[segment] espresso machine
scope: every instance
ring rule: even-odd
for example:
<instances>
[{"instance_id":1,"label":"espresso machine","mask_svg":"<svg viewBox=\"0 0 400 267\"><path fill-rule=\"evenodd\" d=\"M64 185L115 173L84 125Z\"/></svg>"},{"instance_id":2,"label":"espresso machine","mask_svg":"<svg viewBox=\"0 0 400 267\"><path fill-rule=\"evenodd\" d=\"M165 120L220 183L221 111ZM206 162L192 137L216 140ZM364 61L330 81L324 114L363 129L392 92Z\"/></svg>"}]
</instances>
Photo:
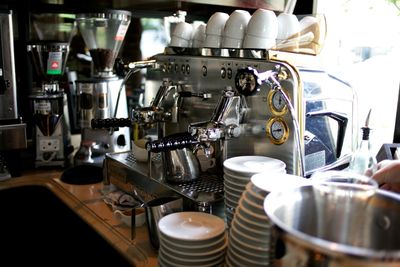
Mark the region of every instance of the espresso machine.
<instances>
[{"instance_id":1,"label":"espresso machine","mask_svg":"<svg viewBox=\"0 0 400 267\"><path fill-rule=\"evenodd\" d=\"M59 166L63 167L67 166L71 163L73 148L71 144L71 139L69 127L69 121L67 99L64 89L60 87L59 81L63 75L69 51L69 43L64 42L44 41L38 41L28 45L27 50L40 81L40 87L34 87L30 96L31 108L33 112L33 125L34 123L33 135L35 147L35 167L48 166Z\"/></svg>"},{"instance_id":2,"label":"espresso machine","mask_svg":"<svg viewBox=\"0 0 400 267\"><path fill-rule=\"evenodd\" d=\"M114 63L122 44L131 20L131 12L120 10L106 10L99 12L77 14L76 19L77 25L89 50L92 60L92 77L84 80L77 80L76 84L78 103L78 108L77 112L81 129L81 145L74 158L74 165L89 165L102 166L106 153L126 151L130 150L130 128L94 129L90 126L93 119L105 119L117 117L128 117L127 103L124 80L118 77L114 72Z\"/></svg>"},{"instance_id":3,"label":"espresso machine","mask_svg":"<svg viewBox=\"0 0 400 267\"><path fill-rule=\"evenodd\" d=\"M9 179L13 176L17 176L19 165L14 163L18 161L15 157L10 157L14 152L27 148L26 125L18 115L17 100L17 92L14 59L14 52L12 18L12 12L9 10L4 10L0 9L0 94L0 181ZM17 166L11 166L13 164Z\"/></svg>"},{"instance_id":4,"label":"espresso machine","mask_svg":"<svg viewBox=\"0 0 400 267\"><path fill-rule=\"evenodd\" d=\"M255 155L277 158L285 162L287 173L307 177L317 170L336 169L345 168L350 160L354 145L356 129L353 118L355 110L354 91L348 84L323 71L304 67L298 67L287 60L287 53L272 50L189 48L166 47L164 53L152 56L158 67L147 71L145 107L134 110L129 124L126 120L115 121L115 126L137 126L141 128L155 127L157 134L156 140L148 141L147 146L150 156L147 164L135 160L134 152L114 153L107 155L105 167L107 175L106 182L115 184L129 192L133 186L145 196L151 197L171 191L179 194L192 201L199 210L215 213L223 197L223 161L234 156Z\"/></svg>"}]
</instances>

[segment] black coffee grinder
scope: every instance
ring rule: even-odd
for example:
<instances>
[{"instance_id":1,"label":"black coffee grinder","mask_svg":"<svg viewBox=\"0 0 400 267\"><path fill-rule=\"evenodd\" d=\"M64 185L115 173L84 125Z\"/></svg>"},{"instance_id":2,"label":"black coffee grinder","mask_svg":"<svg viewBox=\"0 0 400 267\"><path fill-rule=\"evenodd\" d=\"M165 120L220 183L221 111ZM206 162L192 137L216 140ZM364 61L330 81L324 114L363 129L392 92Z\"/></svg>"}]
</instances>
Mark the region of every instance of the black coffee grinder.
<instances>
[{"instance_id":1,"label":"black coffee grinder","mask_svg":"<svg viewBox=\"0 0 400 267\"><path fill-rule=\"evenodd\" d=\"M33 136L35 148L35 167L46 166L58 166L65 167L71 162L73 149L70 138L71 139L68 122L67 99L63 89L59 85L59 80L64 73L66 61L69 51L69 43L56 42L50 41L39 41L26 46L32 62L41 81L41 87L34 87L30 96L34 127Z\"/></svg>"}]
</instances>

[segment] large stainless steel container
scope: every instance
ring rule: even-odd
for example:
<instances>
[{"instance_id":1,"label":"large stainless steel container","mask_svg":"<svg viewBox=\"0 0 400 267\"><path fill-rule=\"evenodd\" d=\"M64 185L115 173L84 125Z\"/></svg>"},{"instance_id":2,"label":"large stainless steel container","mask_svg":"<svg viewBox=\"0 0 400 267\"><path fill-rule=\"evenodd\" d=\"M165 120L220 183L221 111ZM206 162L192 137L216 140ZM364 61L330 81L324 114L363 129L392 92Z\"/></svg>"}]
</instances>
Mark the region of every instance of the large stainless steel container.
<instances>
[{"instance_id":1,"label":"large stainless steel container","mask_svg":"<svg viewBox=\"0 0 400 267\"><path fill-rule=\"evenodd\" d=\"M266 197L264 204L264 208L273 225L273 233L275 238L276 252L275 266L283 266L287 267L298 266L304 267L309 266L339 267L400 266L400 195L377 189L376 193L340 189L325 191L316 185L298 187L281 192L273 192Z\"/></svg>"}]
</instances>

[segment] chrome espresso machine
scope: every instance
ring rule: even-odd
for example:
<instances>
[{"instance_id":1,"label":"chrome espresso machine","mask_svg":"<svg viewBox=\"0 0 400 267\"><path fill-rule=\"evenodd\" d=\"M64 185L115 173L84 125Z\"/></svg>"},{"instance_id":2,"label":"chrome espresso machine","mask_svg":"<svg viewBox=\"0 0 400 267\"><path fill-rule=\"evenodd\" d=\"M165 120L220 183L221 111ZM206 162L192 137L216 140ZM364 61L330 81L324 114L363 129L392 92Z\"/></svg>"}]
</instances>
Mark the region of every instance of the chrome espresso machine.
<instances>
[{"instance_id":1,"label":"chrome espresso machine","mask_svg":"<svg viewBox=\"0 0 400 267\"><path fill-rule=\"evenodd\" d=\"M223 199L223 160L236 156L255 155L272 157L285 161L287 173L308 177L315 170L342 168L348 164L354 145L354 91L349 85L322 71L298 67L283 59L285 54L277 51L234 49L186 48L166 47L165 53L156 55L152 58L157 64L153 68L148 70L145 89L148 105L132 111L132 119L114 119L115 125L125 126L129 125L139 130L139 136L148 137L147 148L149 152L149 162L143 163L135 160L134 152L113 153L106 156L107 181L116 185L131 193L134 187L144 197L150 198L162 194L173 193L181 195L192 202L198 210L215 213ZM150 129L155 130L156 136L149 135Z\"/></svg>"},{"instance_id":2,"label":"chrome espresso machine","mask_svg":"<svg viewBox=\"0 0 400 267\"><path fill-rule=\"evenodd\" d=\"M91 119L104 119L118 117L128 117L126 94L123 79L119 78L113 71L114 63L122 44L131 20L131 12L120 10L105 10L98 12L77 14L76 19L78 28L81 33L92 58L92 65L93 69L91 78L84 80L77 80L76 83L78 102L78 108L77 112L81 129L81 142L80 147L75 155L74 160L74 165L89 165L102 166L106 153L126 151L130 150L130 128L96 129L91 129Z\"/></svg>"},{"instance_id":3,"label":"chrome espresso machine","mask_svg":"<svg viewBox=\"0 0 400 267\"><path fill-rule=\"evenodd\" d=\"M18 113L17 98L17 87L15 70L13 26L12 19L13 13L9 10L0 9L0 181L9 179L13 176L19 175L20 166L16 163L17 159L9 156L13 152L28 148L27 147L27 142L26 125L22 120ZM16 166L9 166L10 163Z\"/></svg>"}]
</instances>

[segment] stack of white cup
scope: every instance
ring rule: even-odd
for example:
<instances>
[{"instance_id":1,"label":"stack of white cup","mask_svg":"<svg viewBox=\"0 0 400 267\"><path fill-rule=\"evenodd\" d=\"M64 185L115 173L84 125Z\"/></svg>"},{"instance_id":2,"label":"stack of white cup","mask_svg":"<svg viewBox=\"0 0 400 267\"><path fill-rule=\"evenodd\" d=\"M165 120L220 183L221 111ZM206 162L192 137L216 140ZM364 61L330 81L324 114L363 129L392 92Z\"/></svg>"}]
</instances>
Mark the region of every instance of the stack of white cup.
<instances>
[{"instance_id":1,"label":"stack of white cup","mask_svg":"<svg viewBox=\"0 0 400 267\"><path fill-rule=\"evenodd\" d=\"M274 12L269 10L262 9L260 8L255 11L249 20L246 32L243 43L243 48L248 49L269 49L275 46L278 33L278 21L276 16Z\"/></svg>"},{"instance_id":2,"label":"stack of white cup","mask_svg":"<svg viewBox=\"0 0 400 267\"><path fill-rule=\"evenodd\" d=\"M312 49L316 49L314 43L319 44L320 40L320 25L316 18L308 16L299 21L295 14L281 13L277 16L273 11L259 8L251 15L248 11L242 10L236 10L229 15L222 12L215 12L209 19L207 24L201 23L195 26L186 22L179 22L172 32L170 46L175 47L211 48L256 49L274 49L290 51L297 51L300 44Z\"/></svg>"}]
</instances>

